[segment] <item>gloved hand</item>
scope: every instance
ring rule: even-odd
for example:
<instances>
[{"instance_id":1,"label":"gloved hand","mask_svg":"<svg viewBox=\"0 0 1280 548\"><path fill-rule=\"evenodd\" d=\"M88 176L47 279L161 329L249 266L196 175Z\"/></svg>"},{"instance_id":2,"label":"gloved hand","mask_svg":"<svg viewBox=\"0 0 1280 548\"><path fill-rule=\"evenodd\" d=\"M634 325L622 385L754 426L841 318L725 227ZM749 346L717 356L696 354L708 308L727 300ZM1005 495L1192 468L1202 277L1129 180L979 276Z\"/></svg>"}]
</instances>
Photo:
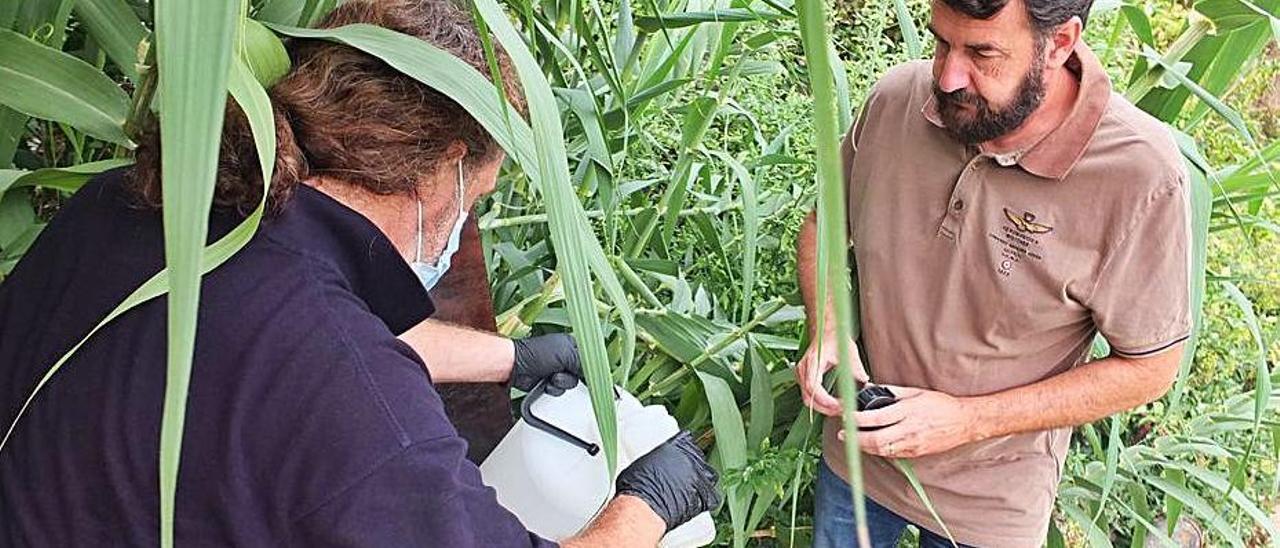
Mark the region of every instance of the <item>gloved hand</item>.
<instances>
[{"instance_id":1,"label":"gloved hand","mask_svg":"<svg viewBox=\"0 0 1280 548\"><path fill-rule=\"evenodd\" d=\"M549 379L545 392L550 395L557 396L576 386L583 374L576 343L570 335L563 333L556 333L523 339L514 340L514 360L511 377L511 385L523 391L531 391L542 379Z\"/></svg>"},{"instance_id":2,"label":"gloved hand","mask_svg":"<svg viewBox=\"0 0 1280 548\"><path fill-rule=\"evenodd\" d=\"M618 494L635 496L645 501L666 523L668 531L690 520L704 511L711 511L719 507L722 497L717 486L718 476L692 438L688 431L683 431L631 464L619 476L616 483Z\"/></svg>"}]
</instances>

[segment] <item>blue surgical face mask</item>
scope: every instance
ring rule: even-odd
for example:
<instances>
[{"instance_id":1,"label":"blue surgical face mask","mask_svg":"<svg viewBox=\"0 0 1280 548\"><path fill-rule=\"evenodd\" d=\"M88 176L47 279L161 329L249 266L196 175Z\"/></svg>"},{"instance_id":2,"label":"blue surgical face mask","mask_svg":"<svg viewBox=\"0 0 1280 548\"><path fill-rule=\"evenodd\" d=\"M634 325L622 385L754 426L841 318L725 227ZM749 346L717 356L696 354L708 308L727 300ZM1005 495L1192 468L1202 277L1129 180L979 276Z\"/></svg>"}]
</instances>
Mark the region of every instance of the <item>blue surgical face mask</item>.
<instances>
[{"instance_id":1,"label":"blue surgical face mask","mask_svg":"<svg viewBox=\"0 0 1280 548\"><path fill-rule=\"evenodd\" d=\"M422 206L420 199L417 206L418 228L416 242L416 258L410 265L425 289L430 290L437 284L451 266L451 260L459 246L461 233L467 218L467 213L464 209L463 178L462 163L458 162L458 171L457 189L458 199L458 216L445 246L435 264L428 264L422 260L422 243L423 229Z\"/></svg>"}]
</instances>

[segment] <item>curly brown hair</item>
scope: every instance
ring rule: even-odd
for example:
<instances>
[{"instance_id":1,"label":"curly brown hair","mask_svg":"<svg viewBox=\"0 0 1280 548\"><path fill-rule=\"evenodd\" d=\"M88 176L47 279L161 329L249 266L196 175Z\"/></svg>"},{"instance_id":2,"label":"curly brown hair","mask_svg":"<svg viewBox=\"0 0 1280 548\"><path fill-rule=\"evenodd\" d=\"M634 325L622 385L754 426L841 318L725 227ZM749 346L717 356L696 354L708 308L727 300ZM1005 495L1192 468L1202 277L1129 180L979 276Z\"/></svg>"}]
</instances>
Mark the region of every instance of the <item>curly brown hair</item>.
<instances>
[{"instance_id":1,"label":"curly brown hair","mask_svg":"<svg viewBox=\"0 0 1280 548\"><path fill-rule=\"evenodd\" d=\"M293 63L290 72L270 89L278 141L274 174L268 197L268 212L278 214L298 184L311 177L325 176L381 194L411 193L438 166L449 144L460 141L468 147L464 163L475 167L493 159L501 149L480 124L455 101L356 48L324 40L294 38L285 43ZM359 23L375 25L413 36L456 56L488 77L490 73L480 36L470 16L448 0L352 0L336 8L318 25L324 29ZM248 121L233 100L227 102L213 206L247 213L258 205L262 184L257 154ZM161 207L159 136L154 124L141 140L130 184L144 206ZM517 111L524 114L525 106L516 75L506 55L499 49L497 58L505 93Z\"/></svg>"}]
</instances>

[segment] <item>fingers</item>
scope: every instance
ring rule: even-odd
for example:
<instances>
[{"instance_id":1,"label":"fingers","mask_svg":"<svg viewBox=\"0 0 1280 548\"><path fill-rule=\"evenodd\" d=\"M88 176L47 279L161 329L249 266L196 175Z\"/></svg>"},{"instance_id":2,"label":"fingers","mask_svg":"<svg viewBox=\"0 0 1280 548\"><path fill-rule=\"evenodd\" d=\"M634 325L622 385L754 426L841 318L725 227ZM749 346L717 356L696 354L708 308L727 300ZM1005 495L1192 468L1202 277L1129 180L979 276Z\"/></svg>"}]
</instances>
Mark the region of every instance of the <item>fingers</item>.
<instances>
[{"instance_id":1,"label":"fingers","mask_svg":"<svg viewBox=\"0 0 1280 548\"><path fill-rule=\"evenodd\" d=\"M878 409L867 411L855 412L856 426L861 429L866 428L880 428L894 425L901 421L905 418L904 408L894 405L891 405Z\"/></svg>"},{"instance_id":2,"label":"fingers","mask_svg":"<svg viewBox=\"0 0 1280 548\"><path fill-rule=\"evenodd\" d=\"M919 388L886 384L879 385L890 390L898 401L915 397L927 391Z\"/></svg>"},{"instance_id":3,"label":"fingers","mask_svg":"<svg viewBox=\"0 0 1280 548\"><path fill-rule=\"evenodd\" d=\"M865 453L888 458L899 458L908 456L903 453L906 448L899 439L899 435L890 428L880 430L870 431L861 431L857 433L859 449Z\"/></svg>"},{"instance_id":4,"label":"fingers","mask_svg":"<svg viewBox=\"0 0 1280 548\"><path fill-rule=\"evenodd\" d=\"M559 372L552 375L549 380L549 387L552 386L562 390L568 390L578 386L579 380L577 376L571 373L565 372Z\"/></svg>"},{"instance_id":5,"label":"fingers","mask_svg":"<svg viewBox=\"0 0 1280 548\"><path fill-rule=\"evenodd\" d=\"M814 367L815 360L812 354L807 354L796 368L797 381L800 387L803 401L807 406L824 415L831 416L839 415L841 411L840 401L830 394L822 384L822 375L829 367Z\"/></svg>"},{"instance_id":6,"label":"fingers","mask_svg":"<svg viewBox=\"0 0 1280 548\"><path fill-rule=\"evenodd\" d=\"M853 377L859 384L865 384L870 382L870 378L861 360L858 356L855 349L850 359L852 366L852 371Z\"/></svg>"}]
</instances>

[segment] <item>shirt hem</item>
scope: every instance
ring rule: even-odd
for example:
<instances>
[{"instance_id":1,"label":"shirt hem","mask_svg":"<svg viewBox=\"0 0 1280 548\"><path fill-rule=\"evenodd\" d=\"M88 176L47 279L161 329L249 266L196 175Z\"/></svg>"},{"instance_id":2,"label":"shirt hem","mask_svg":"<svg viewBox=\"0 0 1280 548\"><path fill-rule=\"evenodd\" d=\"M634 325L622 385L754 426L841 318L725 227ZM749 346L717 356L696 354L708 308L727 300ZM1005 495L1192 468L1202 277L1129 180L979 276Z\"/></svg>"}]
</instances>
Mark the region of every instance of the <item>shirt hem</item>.
<instances>
[{"instance_id":1,"label":"shirt hem","mask_svg":"<svg viewBox=\"0 0 1280 548\"><path fill-rule=\"evenodd\" d=\"M963 545L986 548L1022 548L1030 546L1042 546L1048 530L1036 535L1018 536L1005 536L995 535L947 522L945 515L940 510L939 514L949 530L954 541ZM866 497L916 526L927 530L944 538L948 537L931 514L923 507L907 506L899 505L896 498L883 493L874 493L875 486L865 483L867 488L865 492ZM824 461L841 479L847 483L846 471L824 455ZM912 489L908 497L918 497Z\"/></svg>"}]
</instances>

